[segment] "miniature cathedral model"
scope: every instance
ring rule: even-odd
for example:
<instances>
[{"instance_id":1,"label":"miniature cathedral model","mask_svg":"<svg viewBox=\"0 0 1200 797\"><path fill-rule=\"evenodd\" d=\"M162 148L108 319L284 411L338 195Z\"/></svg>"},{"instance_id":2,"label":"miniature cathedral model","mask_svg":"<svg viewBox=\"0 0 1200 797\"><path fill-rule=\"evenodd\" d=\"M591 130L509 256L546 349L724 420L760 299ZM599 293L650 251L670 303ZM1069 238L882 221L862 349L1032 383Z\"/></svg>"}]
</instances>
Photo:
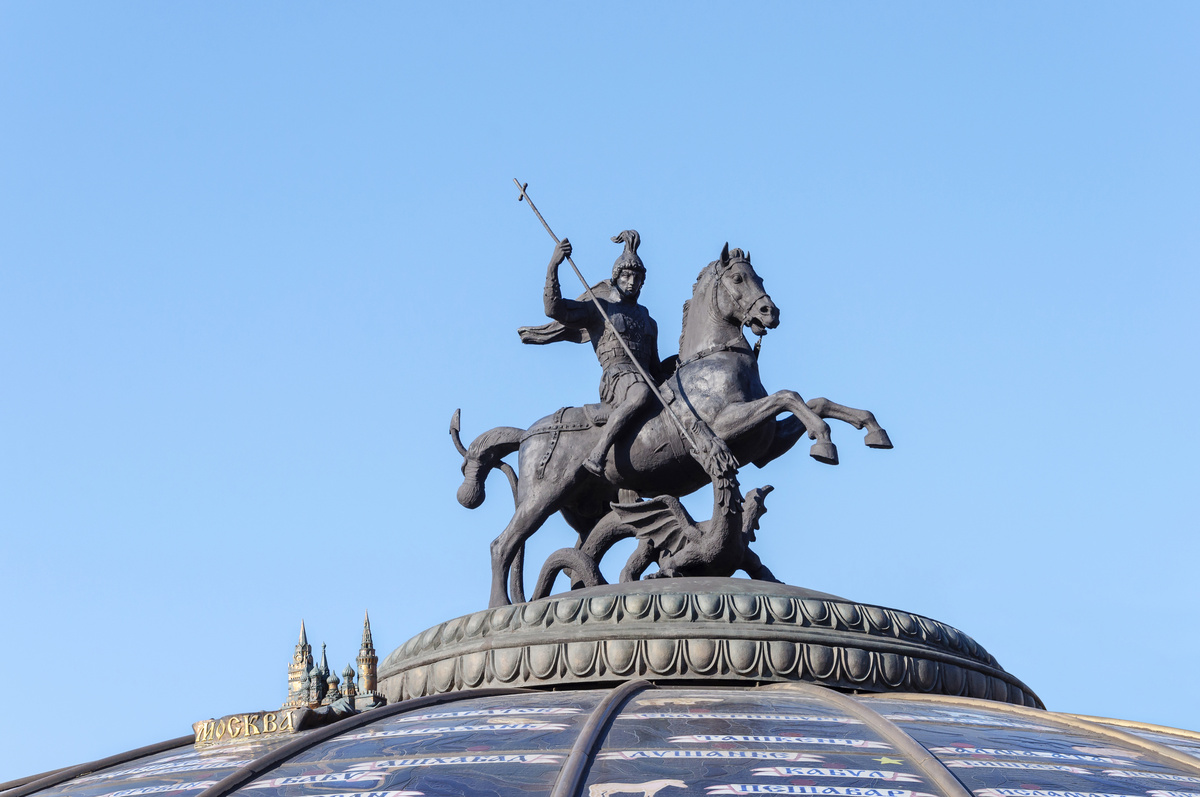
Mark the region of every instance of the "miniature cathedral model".
<instances>
[{"instance_id":1,"label":"miniature cathedral model","mask_svg":"<svg viewBox=\"0 0 1200 797\"><path fill-rule=\"evenodd\" d=\"M320 663L315 662L312 653L312 647L308 642L305 624L302 620L299 638L294 650L293 659L288 668L288 696L283 708L316 708L329 705L343 698L382 698L377 689L377 665L378 659L373 643L369 618L369 614L365 613L361 645L356 661L358 684L355 683L356 672L354 666L347 664L340 677L330 669L324 643L322 647Z\"/></svg>"},{"instance_id":2,"label":"miniature cathedral model","mask_svg":"<svg viewBox=\"0 0 1200 797\"><path fill-rule=\"evenodd\" d=\"M369 619L369 615L365 610L362 639L359 653L357 658L359 691L365 695L380 695L377 691L377 666L378 658L374 649Z\"/></svg>"}]
</instances>

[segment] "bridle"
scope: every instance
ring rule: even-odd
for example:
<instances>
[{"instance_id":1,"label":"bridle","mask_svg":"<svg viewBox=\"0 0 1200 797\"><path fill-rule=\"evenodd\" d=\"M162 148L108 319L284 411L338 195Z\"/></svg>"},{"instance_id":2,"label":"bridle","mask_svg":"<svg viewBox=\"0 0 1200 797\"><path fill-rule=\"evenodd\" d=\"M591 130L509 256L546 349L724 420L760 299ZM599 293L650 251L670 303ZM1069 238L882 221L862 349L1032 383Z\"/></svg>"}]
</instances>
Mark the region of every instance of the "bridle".
<instances>
[{"instance_id":1,"label":"bridle","mask_svg":"<svg viewBox=\"0 0 1200 797\"><path fill-rule=\"evenodd\" d=\"M735 307L742 313L738 325L739 329L748 324L754 307L761 299L768 298L768 294L764 290L744 307L740 305L732 291L724 286L724 279L734 263L746 261L733 260L723 265L718 261L715 270L716 285L710 294L709 311L714 321L723 321L719 311L718 296L718 290L724 290L730 297Z\"/></svg>"},{"instance_id":2,"label":"bridle","mask_svg":"<svg viewBox=\"0 0 1200 797\"><path fill-rule=\"evenodd\" d=\"M708 310L713 320L718 322L724 320L719 311L717 293L718 289L724 289L742 315L738 326L739 330L748 324L753 308L760 300L769 297L764 290L744 309L738 304L736 296L729 289L724 287L723 280L735 260L722 266L719 261L714 269L714 277L716 284L711 291ZM756 359L761 349L762 339L761 334L752 350L739 334L737 341L708 347L701 350L679 363L677 370L691 363L720 352L732 352L750 355Z\"/></svg>"}]
</instances>

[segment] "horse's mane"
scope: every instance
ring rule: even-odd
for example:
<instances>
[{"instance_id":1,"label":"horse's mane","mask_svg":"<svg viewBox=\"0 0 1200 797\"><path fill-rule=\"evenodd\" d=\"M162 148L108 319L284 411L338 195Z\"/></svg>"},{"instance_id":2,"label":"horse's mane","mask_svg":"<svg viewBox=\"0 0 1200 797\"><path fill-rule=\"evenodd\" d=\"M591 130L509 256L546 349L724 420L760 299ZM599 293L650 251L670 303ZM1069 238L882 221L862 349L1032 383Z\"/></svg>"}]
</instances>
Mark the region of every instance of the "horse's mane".
<instances>
[{"instance_id":1,"label":"horse's mane","mask_svg":"<svg viewBox=\"0 0 1200 797\"><path fill-rule=\"evenodd\" d=\"M691 302L697 295L700 289L701 283L705 281L706 277L710 277L719 261L712 261L699 272L693 287L692 299L686 300L683 305L683 314L681 331L679 343L679 350L682 351L684 336L687 330L688 316Z\"/></svg>"},{"instance_id":2,"label":"horse's mane","mask_svg":"<svg viewBox=\"0 0 1200 797\"><path fill-rule=\"evenodd\" d=\"M687 324L691 301L696 298L701 287L701 283L705 283L706 290L722 261L718 260L711 262L700 271L694 284L692 298L684 302L683 309L683 317L679 348L682 352L684 336L687 330ZM751 263L749 251L744 251L738 247L727 251L728 259L724 262L731 264L740 260L747 264Z\"/></svg>"}]
</instances>

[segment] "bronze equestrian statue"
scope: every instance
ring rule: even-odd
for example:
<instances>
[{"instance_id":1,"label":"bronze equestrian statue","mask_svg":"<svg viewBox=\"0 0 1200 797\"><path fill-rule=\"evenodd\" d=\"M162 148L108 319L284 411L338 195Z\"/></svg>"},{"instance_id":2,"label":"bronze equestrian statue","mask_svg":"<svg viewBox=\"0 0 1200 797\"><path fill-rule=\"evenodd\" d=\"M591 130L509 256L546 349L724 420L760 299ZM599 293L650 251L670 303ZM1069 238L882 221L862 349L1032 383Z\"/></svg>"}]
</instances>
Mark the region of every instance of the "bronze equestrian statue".
<instances>
[{"instance_id":1,"label":"bronze equestrian statue","mask_svg":"<svg viewBox=\"0 0 1200 797\"><path fill-rule=\"evenodd\" d=\"M590 289L599 301L599 308L584 296L576 301L562 298L558 275L559 266L572 254L572 246L566 237L556 245L548 268L544 292L544 311L555 323L533 328L525 327L518 330L523 343L542 344L564 340L591 343L602 368L600 400L608 415L604 431L582 465L595 476L603 476L606 460L614 442L640 412L655 406L655 397L616 336L621 335L643 370L658 382L664 377L658 355L656 322L637 300L645 280L646 270L637 252L641 238L636 230L625 230L610 240L625 244L624 250L614 263L611 281L604 281Z\"/></svg>"},{"instance_id":2,"label":"bronze equestrian statue","mask_svg":"<svg viewBox=\"0 0 1200 797\"><path fill-rule=\"evenodd\" d=\"M737 463L751 462L760 467L790 450L805 434L815 441L809 455L826 464L838 464L826 418L836 419L868 431L864 442L873 449L893 446L871 412L843 406L822 398L806 401L792 389L767 394L760 379L757 358L741 331L744 326L759 336L778 326L780 314L751 263L750 254L726 245L717 259L701 270L685 309L677 366L669 376L658 370L652 378L666 378L655 387L668 406L640 403L618 422L626 424L610 435L605 427L630 399L632 380L625 380L615 408L601 404L563 408L526 428L498 427L479 435L466 451L458 500L471 509L484 502L484 479L494 467L511 471L501 458L517 451L519 479L513 479L516 510L506 529L491 543L492 565L491 607L525 600L520 577L513 578L511 597L507 581L526 540L556 511L579 533L582 545L623 489L629 496L684 496L698 489L727 469L721 463L730 453ZM607 369L599 344L607 331L566 313L581 339L585 327ZM585 464L594 454L603 468L599 476ZM611 306L627 300L610 292L604 300ZM570 254L568 247L555 247L555 259ZM547 295L547 310L563 306Z\"/></svg>"}]
</instances>

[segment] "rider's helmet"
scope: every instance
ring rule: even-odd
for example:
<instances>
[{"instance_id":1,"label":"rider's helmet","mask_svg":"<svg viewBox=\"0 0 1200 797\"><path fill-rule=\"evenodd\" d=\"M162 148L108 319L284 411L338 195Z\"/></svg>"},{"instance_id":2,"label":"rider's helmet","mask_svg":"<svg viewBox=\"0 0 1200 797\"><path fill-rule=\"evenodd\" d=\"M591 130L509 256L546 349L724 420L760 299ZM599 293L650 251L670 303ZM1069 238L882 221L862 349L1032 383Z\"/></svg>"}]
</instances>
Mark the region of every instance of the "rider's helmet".
<instances>
[{"instance_id":1,"label":"rider's helmet","mask_svg":"<svg viewBox=\"0 0 1200 797\"><path fill-rule=\"evenodd\" d=\"M612 277L614 284L622 270L635 270L644 280L646 270L642 261L637 252L640 242L640 234L635 230L626 230L611 238L614 243L624 243L624 250L614 263Z\"/></svg>"}]
</instances>

